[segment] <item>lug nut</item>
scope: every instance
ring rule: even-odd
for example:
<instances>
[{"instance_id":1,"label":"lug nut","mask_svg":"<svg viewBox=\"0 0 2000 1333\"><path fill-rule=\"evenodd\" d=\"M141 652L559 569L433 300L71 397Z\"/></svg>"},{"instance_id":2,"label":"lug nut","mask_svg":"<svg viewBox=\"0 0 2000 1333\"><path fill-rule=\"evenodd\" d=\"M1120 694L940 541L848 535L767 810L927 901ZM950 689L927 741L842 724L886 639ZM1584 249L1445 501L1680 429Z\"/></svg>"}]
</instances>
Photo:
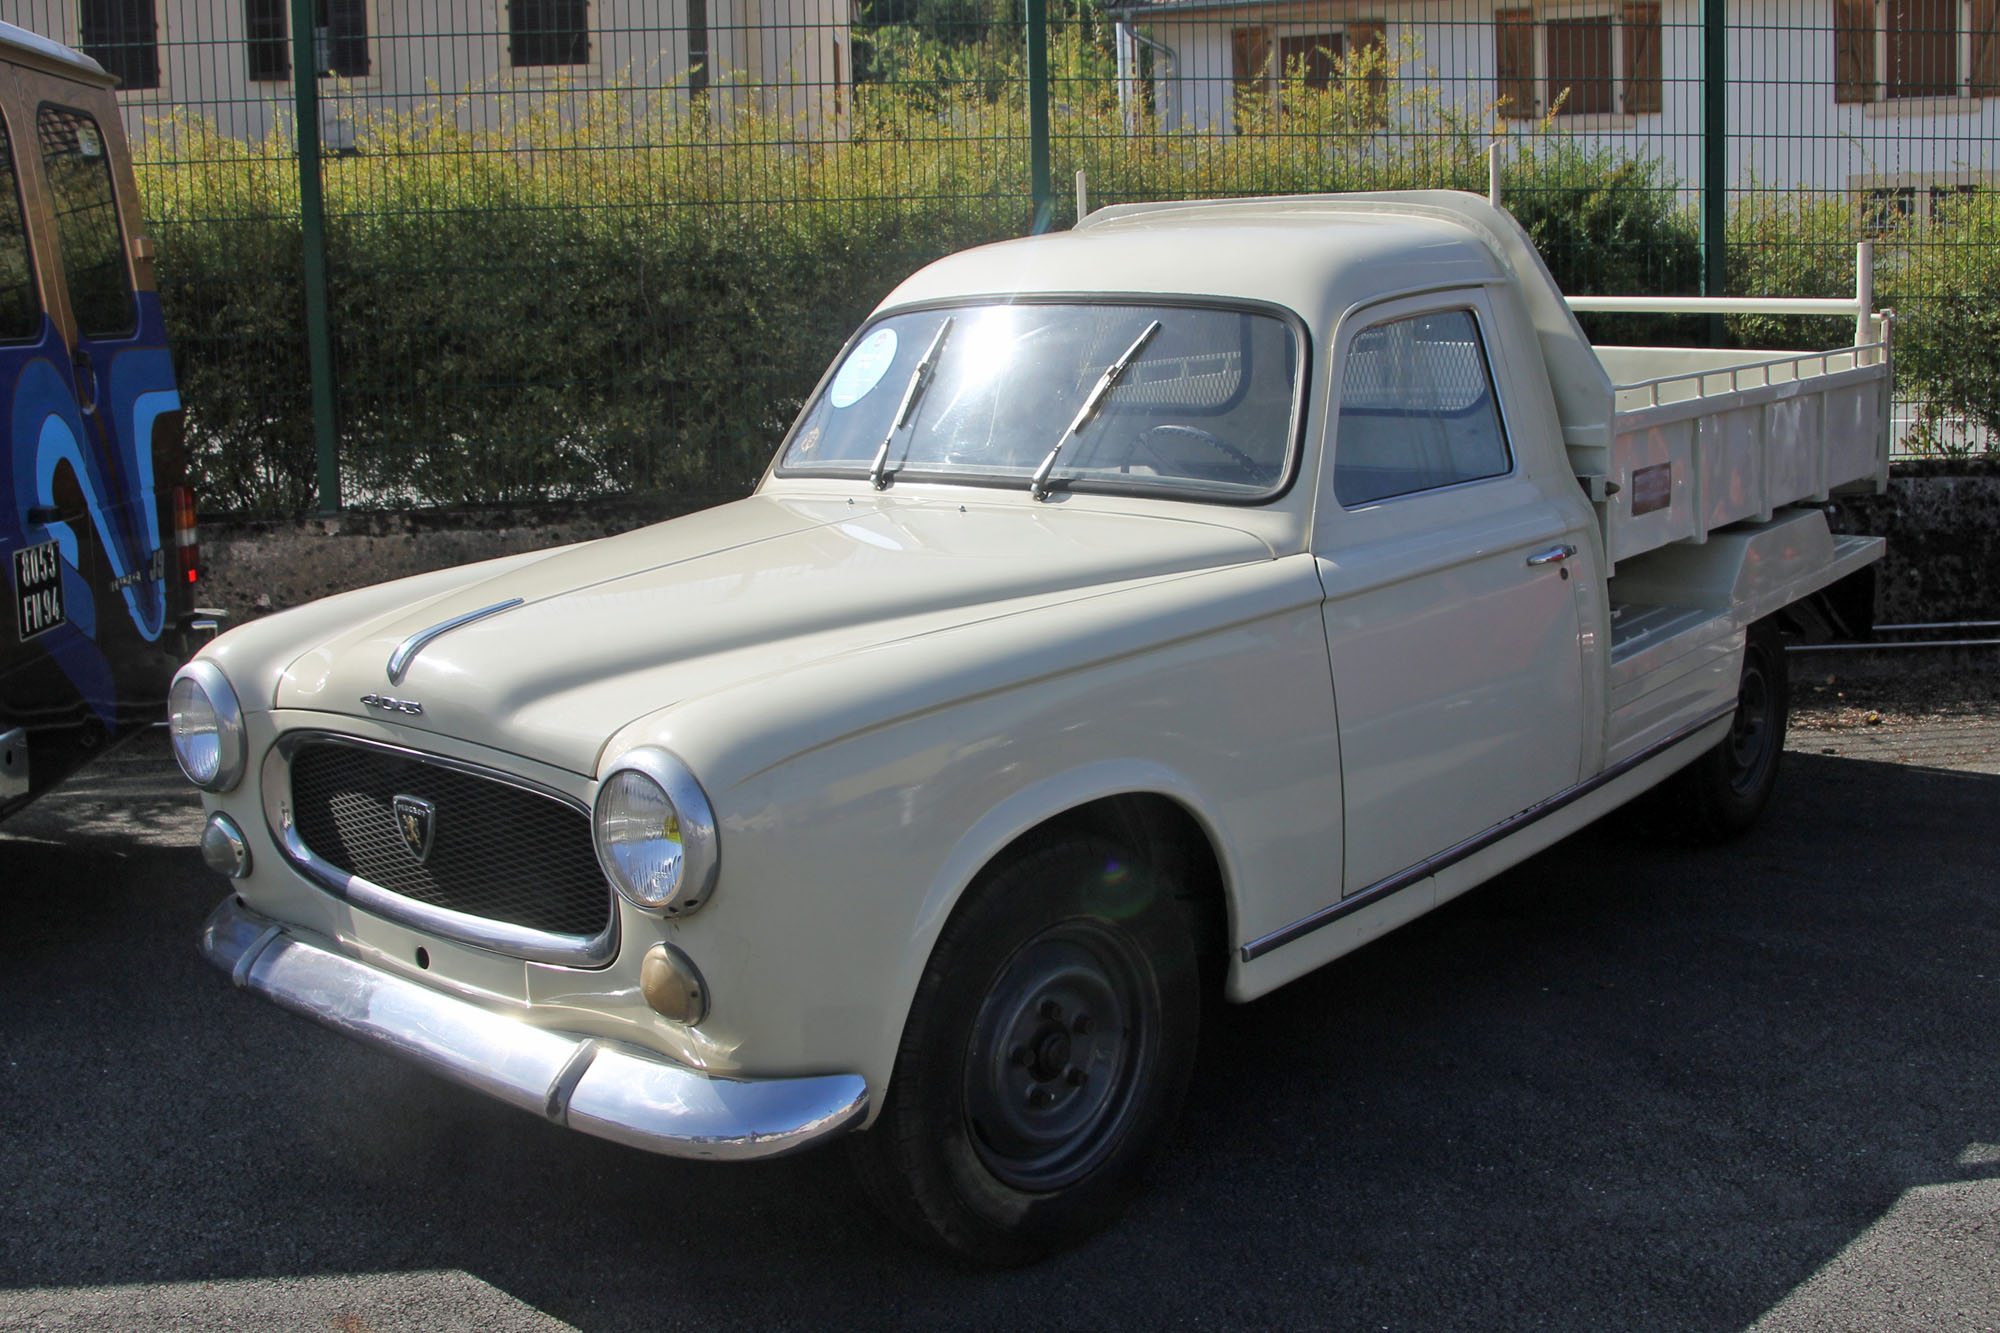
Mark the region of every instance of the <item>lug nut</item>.
<instances>
[{"instance_id":1,"label":"lug nut","mask_svg":"<svg viewBox=\"0 0 2000 1333\"><path fill-rule=\"evenodd\" d=\"M1025 1067L1031 1062L1031 1056L1026 1047L1017 1045L1010 1050L1009 1060L1012 1065L1019 1067Z\"/></svg>"},{"instance_id":2,"label":"lug nut","mask_svg":"<svg viewBox=\"0 0 2000 1333\"><path fill-rule=\"evenodd\" d=\"M1055 1093L1047 1088L1038 1087L1030 1092L1028 1099L1030 1106L1038 1109L1047 1107L1055 1101Z\"/></svg>"},{"instance_id":3,"label":"lug nut","mask_svg":"<svg viewBox=\"0 0 2000 1333\"><path fill-rule=\"evenodd\" d=\"M1072 1026L1072 1031L1078 1036L1088 1036L1094 1029L1094 1020L1089 1014L1078 1015Z\"/></svg>"},{"instance_id":4,"label":"lug nut","mask_svg":"<svg viewBox=\"0 0 2000 1333\"><path fill-rule=\"evenodd\" d=\"M1052 999L1043 1001L1039 1011L1042 1018L1058 1022L1062 1017L1062 1010L1059 1004Z\"/></svg>"},{"instance_id":5,"label":"lug nut","mask_svg":"<svg viewBox=\"0 0 2000 1333\"><path fill-rule=\"evenodd\" d=\"M1088 1081L1088 1074L1084 1069L1073 1067L1067 1071L1066 1080L1071 1087L1081 1087Z\"/></svg>"}]
</instances>

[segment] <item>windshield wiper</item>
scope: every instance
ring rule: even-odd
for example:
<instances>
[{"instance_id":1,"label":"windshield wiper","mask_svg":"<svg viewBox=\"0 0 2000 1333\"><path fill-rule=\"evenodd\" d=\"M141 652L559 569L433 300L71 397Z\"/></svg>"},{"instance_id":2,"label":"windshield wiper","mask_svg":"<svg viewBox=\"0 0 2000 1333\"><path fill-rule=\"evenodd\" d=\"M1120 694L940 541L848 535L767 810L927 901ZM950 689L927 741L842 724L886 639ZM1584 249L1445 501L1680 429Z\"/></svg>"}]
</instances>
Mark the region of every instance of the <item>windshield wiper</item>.
<instances>
[{"instance_id":1,"label":"windshield wiper","mask_svg":"<svg viewBox=\"0 0 2000 1333\"><path fill-rule=\"evenodd\" d=\"M913 371L896 414L872 462L869 477L874 490L885 490L889 484L886 470L888 455L894 437L908 422L929 383L946 337L953 325L955 317L947 317L940 326L928 349Z\"/></svg>"},{"instance_id":2,"label":"windshield wiper","mask_svg":"<svg viewBox=\"0 0 2000 1333\"><path fill-rule=\"evenodd\" d=\"M1058 456L1065 443L1078 434L1089 421L1103 400L1133 362L1146 344L1162 327L1161 321L1155 320L1144 329L1127 350L1104 371L1087 396L1077 414L1037 468L1031 479L1030 491L1035 500L1046 501L1052 492L1047 483Z\"/></svg>"}]
</instances>

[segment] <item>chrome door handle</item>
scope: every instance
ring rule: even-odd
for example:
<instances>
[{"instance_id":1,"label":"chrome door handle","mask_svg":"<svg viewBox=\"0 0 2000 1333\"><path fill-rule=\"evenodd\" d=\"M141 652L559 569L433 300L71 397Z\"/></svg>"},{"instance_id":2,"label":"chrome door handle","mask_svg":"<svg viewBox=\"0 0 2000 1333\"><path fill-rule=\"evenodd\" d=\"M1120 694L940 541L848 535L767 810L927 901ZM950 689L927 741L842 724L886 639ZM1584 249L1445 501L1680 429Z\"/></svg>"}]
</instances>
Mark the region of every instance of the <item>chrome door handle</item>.
<instances>
[{"instance_id":1,"label":"chrome door handle","mask_svg":"<svg viewBox=\"0 0 2000 1333\"><path fill-rule=\"evenodd\" d=\"M1574 545L1561 544L1527 558L1526 564L1530 567L1539 567L1559 563L1575 555L1578 551Z\"/></svg>"}]
</instances>

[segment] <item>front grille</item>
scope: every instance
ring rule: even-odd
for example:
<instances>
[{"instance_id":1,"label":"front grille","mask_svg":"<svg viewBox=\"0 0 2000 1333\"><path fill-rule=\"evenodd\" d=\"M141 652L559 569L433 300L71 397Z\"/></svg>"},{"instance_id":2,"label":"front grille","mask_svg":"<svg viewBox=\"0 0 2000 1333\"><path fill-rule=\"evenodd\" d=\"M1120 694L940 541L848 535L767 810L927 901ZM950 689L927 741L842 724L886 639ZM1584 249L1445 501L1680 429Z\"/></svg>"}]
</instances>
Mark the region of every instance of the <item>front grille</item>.
<instances>
[{"instance_id":1,"label":"front grille","mask_svg":"<svg viewBox=\"0 0 2000 1333\"><path fill-rule=\"evenodd\" d=\"M412 755L325 740L300 744L290 761L294 825L299 838L319 860L404 898L485 919L561 935L595 937L608 928L613 912L612 892L595 858L588 814L558 799ZM430 849L421 862L399 828L394 806L397 796L417 797L434 807Z\"/></svg>"}]
</instances>

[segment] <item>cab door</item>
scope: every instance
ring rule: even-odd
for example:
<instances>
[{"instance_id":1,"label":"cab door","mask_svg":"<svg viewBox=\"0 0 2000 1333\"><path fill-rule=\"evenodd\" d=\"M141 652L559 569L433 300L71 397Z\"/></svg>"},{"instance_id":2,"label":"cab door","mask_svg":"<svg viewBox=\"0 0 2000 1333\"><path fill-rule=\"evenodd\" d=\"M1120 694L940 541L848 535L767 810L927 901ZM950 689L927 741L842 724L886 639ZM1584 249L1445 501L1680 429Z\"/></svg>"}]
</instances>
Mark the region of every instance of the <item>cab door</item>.
<instances>
[{"instance_id":1,"label":"cab door","mask_svg":"<svg viewBox=\"0 0 2000 1333\"><path fill-rule=\"evenodd\" d=\"M1384 305L1348 319L1336 351L1340 372L1315 523L1315 552L1325 594L1323 616L1334 680L1344 784L1346 896L1421 867L1427 860L1577 782L1584 740L1579 606L1566 564L1584 545L1588 506L1567 504L1521 466L1497 387L1486 297L1474 291Z\"/></svg>"}]
</instances>

